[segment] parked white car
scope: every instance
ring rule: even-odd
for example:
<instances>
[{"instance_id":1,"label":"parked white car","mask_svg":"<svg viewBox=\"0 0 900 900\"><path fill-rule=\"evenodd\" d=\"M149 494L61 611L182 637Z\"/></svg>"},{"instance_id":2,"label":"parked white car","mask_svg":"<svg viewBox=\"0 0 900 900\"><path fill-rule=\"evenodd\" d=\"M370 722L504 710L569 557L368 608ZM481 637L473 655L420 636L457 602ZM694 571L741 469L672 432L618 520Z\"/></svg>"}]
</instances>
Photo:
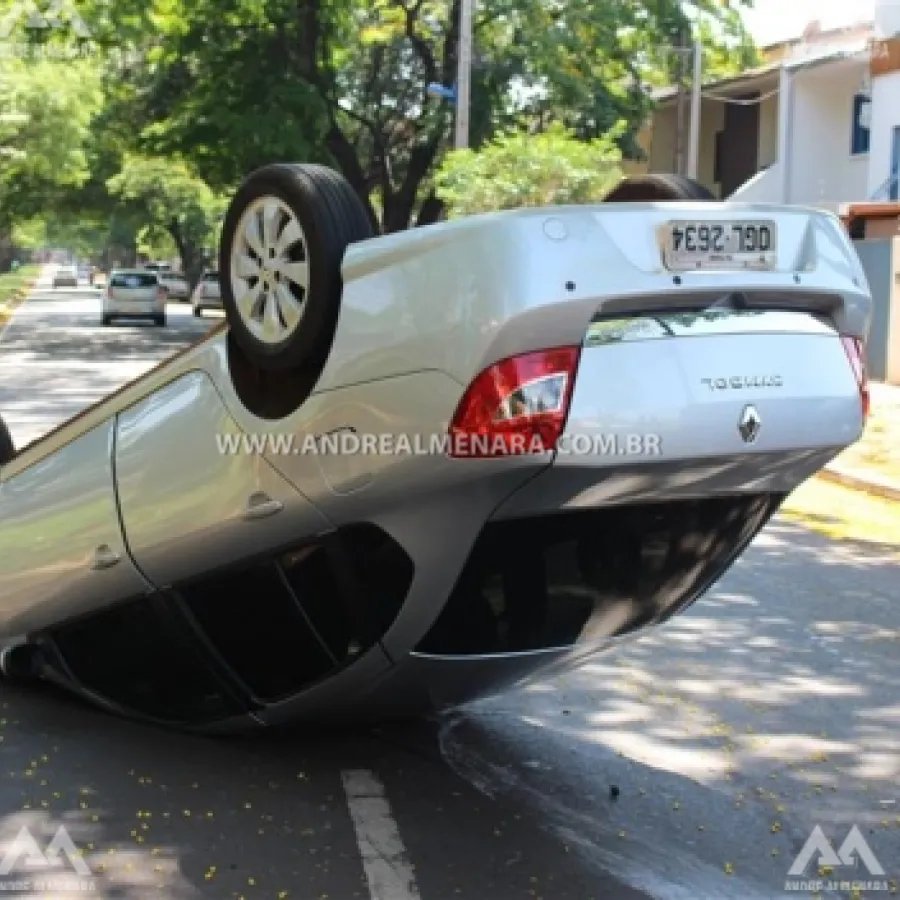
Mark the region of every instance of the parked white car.
<instances>
[{"instance_id":1,"label":"parked white car","mask_svg":"<svg viewBox=\"0 0 900 900\"><path fill-rule=\"evenodd\" d=\"M114 319L127 318L136 318L151 319L158 327L166 326L166 304L167 294L156 272L136 269L134 270L115 270L110 273L102 301L101 324L107 327Z\"/></svg>"},{"instance_id":2,"label":"parked white car","mask_svg":"<svg viewBox=\"0 0 900 900\"><path fill-rule=\"evenodd\" d=\"M158 276L162 285L165 289L169 300L185 302L189 301L191 296L190 287L188 282L184 276L180 273L165 271L159 271Z\"/></svg>"},{"instance_id":3,"label":"parked white car","mask_svg":"<svg viewBox=\"0 0 900 900\"><path fill-rule=\"evenodd\" d=\"M65 287L78 287L78 274L76 268L72 266L60 266L53 275L52 284L52 288Z\"/></svg>"},{"instance_id":4,"label":"parked white car","mask_svg":"<svg viewBox=\"0 0 900 900\"><path fill-rule=\"evenodd\" d=\"M192 298L193 314L197 317L201 317L204 309L223 309L218 271L205 271L195 289Z\"/></svg>"}]
</instances>

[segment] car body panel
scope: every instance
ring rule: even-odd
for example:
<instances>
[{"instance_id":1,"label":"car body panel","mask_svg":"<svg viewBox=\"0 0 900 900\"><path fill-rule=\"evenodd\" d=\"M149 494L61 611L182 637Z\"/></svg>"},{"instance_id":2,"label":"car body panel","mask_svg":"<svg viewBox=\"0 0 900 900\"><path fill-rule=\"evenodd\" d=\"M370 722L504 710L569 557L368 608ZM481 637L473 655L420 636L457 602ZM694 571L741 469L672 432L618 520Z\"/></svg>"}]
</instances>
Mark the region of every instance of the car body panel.
<instances>
[{"instance_id":1,"label":"car body panel","mask_svg":"<svg viewBox=\"0 0 900 900\"><path fill-rule=\"evenodd\" d=\"M211 330L202 340L169 358L63 423L39 438L20 448L15 458L0 468L0 477L5 479L40 463L83 434L108 421L119 412L139 402L184 373L198 369L205 369L214 377L221 372L224 359L224 349L220 343L225 328Z\"/></svg>"},{"instance_id":2,"label":"car body panel","mask_svg":"<svg viewBox=\"0 0 900 900\"><path fill-rule=\"evenodd\" d=\"M492 363L520 352L582 343L587 324L596 314L628 314L651 308L706 307L722 294L744 291L754 304L793 305L800 309L818 308L830 316L840 333L865 338L870 325L871 307L865 274L837 217L823 211L752 204L613 203L594 206L523 209L462 219L351 245L344 259L344 295L334 348L317 390L427 369L438 369L463 382ZM772 272L669 272L664 268L658 241L659 228L672 218L727 220L773 218L778 221L780 244L778 268Z\"/></svg>"},{"instance_id":3,"label":"car body panel","mask_svg":"<svg viewBox=\"0 0 900 900\"><path fill-rule=\"evenodd\" d=\"M0 638L27 632L50 622L81 614L103 605L146 592L150 587L130 562L120 525L112 465L114 421L108 420L70 442L49 457L15 475L3 477L0 483L0 506L5 535L0 551ZM112 566L94 569L98 549L104 547L119 560Z\"/></svg>"},{"instance_id":4,"label":"car body panel","mask_svg":"<svg viewBox=\"0 0 900 900\"><path fill-rule=\"evenodd\" d=\"M208 568L213 570L225 560L235 561L303 537L329 530L329 522L261 457L217 452L217 436L240 433L236 423L228 414L208 374L196 371L183 375L118 416L115 462L122 520L131 553L139 568L156 587L165 588ZM273 515L259 515L265 503L272 503Z\"/></svg>"}]
</instances>

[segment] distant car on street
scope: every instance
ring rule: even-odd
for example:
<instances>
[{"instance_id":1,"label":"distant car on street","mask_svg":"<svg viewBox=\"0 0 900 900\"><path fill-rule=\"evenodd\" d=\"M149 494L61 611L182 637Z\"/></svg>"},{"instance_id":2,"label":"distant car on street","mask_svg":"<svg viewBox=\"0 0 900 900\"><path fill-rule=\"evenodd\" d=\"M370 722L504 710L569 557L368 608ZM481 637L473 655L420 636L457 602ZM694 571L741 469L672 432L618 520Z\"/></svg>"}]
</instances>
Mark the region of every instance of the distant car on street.
<instances>
[{"instance_id":1,"label":"distant car on street","mask_svg":"<svg viewBox=\"0 0 900 900\"><path fill-rule=\"evenodd\" d=\"M53 288L66 287L78 287L78 272L73 266L60 266L53 275L52 284Z\"/></svg>"},{"instance_id":2,"label":"distant car on street","mask_svg":"<svg viewBox=\"0 0 900 900\"><path fill-rule=\"evenodd\" d=\"M183 274L172 271L159 271L158 276L162 285L166 290L169 299L181 302L189 302L191 295L189 283Z\"/></svg>"},{"instance_id":3,"label":"distant car on street","mask_svg":"<svg viewBox=\"0 0 900 900\"><path fill-rule=\"evenodd\" d=\"M220 286L219 272L211 270L204 272L194 291L191 302L194 316L201 317L205 309L223 309Z\"/></svg>"},{"instance_id":4,"label":"distant car on street","mask_svg":"<svg viewBox=\"0 0 900 900\"><path fill-rule=\"evenodd\" d=\"M102 303L101 322L104 326L110 325L114 319L129 318L138 318L151 319L158 327L166 326L166 292L155 272L136 269L134 270L114 270L110 275Z\"/></svg>"}]
</instances>

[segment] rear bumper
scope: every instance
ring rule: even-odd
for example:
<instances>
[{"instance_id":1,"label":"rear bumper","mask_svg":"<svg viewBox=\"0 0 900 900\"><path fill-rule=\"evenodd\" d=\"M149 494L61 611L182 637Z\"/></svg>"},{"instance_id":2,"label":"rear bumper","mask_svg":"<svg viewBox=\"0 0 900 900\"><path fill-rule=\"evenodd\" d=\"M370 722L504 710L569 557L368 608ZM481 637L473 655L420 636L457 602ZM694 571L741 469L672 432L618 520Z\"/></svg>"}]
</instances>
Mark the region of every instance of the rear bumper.
<instances>
[{"instance_id":1,"label":"rear bumper","mask_svg":"<svg viewBox=\"0 0 900 900\"><path fill-rule=\"evenodd\" d=\"M102 308L103 315L127 318L147 318L165 315L165 304L158 302L145 302L141 301L127 302L104 301Z\"/></svg>"},{"instance_id":2,"label":"rear bumper","mask_svg":"<svg viewBox=\"0 0 900 900\"><path fill-rule=\"evenodd\" d=\"M860 388L839 333L825 320L806 313L714 308L705 311L646 314L615 319L599 318L591 325L581 354L566 426L555 466L607 470L620 467L624 462L652 464L747 456L762 476L768 469L761 458L804 451L840 450L860 438L864 424Z\"/></svg>"}]
</instances>

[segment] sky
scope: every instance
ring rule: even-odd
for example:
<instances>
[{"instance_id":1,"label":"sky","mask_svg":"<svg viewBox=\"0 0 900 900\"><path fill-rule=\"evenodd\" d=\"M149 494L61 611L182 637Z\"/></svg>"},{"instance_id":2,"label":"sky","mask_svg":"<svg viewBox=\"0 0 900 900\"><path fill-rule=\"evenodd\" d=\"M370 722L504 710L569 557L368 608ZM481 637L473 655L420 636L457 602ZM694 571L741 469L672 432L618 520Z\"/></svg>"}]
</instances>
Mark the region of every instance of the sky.
<instances>
[{"instance_id":1,"label":"sky","mask_svg":"<svg viewBox=\"0 0 900 900\"><path fill-rule=\"evenodd\" d=\"M755 0L753 11L744 11L744 19L758 45L764 45L800 35L810 21L819 20L823 29L839 27L863 20L871 21L874 11L875 0Z\"/></svg>"}]
</instances>

